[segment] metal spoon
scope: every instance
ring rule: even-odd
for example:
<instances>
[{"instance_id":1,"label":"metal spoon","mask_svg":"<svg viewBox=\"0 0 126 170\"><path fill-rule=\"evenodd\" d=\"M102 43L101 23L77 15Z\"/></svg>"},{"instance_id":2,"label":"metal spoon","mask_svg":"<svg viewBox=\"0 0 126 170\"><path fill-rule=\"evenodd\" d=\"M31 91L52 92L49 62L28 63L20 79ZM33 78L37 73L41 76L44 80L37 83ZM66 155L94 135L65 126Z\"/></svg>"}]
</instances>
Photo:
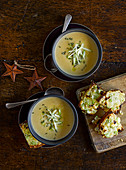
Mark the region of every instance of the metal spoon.
<instances>
[{"instance_id":1,"label":"metal spoon","mask_svg":"<svg viewBox=\"0 0 126 170\"><path fill-rule=\"evenodd\" d=\"M11 103L6 103L5 107L6 105L6 108L10 109L11 108L17 107L17 106L25 104L31 102L38 100L38 98L34 99L26 101L17 102Z\"/></svg>"},{"instance_id":2,"label":"metal spoon","mask_svg":"<svg viewBox=\"0 0 126 170\"><path fill-rule=\"evenodd\" d=\"M59 95L60 96L64 96L64 92L61 88L55 87L51 87L53 88L50 88L46 90L44 95L55 94ZM34 99L25 101L10 103L7 103L5 104L6 108L11 109L9 108L13 108L24 104L32 102L38 100L38 98Z\"/></svg>"},{"instance_id":3,"label":"metal spoon","mask_svg":"<svg viewBox=\"0 0 126 170\"><path fill-rule=\"evenodd\" d=\"M65 17L64 25L63 26L62 33L65 32L72 18L73 17L69 14L68 13Z\"/></svg>"},{"instance_id":4,"label":"metal spoon","mask_svg":"<svg viewBox=\"0 0 126 170\"><path fill-rule=\"evenodd\" d=\"M54 73L58 70L57 69L52 59L52 53L51 53L47 55L44 60L44 66L46 70L52 73ZM62 33L66 31L69 24L72 18L73 17L69 14L68 13L65 17L65 20L63 26Z\"/></svg>"}]
</instances>

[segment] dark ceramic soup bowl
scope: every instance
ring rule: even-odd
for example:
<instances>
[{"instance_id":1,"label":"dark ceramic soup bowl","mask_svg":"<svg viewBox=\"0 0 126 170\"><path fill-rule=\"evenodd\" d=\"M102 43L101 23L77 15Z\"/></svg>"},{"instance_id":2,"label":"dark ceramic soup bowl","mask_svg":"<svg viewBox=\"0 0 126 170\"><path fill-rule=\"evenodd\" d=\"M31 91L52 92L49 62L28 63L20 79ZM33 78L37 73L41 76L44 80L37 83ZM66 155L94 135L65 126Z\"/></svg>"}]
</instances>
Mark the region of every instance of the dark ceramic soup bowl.
<instances>
[{"instance_id":1,"label":"dark ceramic soup bowl","mask_svg":"<svg viewBox=\"0 0 126 170\"><path fill-rule=\"evenodd\" d=\"M56 72L57 70L64 75L68 77L73 79L77 79L80 80L85 79L92 75L98 68L100 65L102 58L102 48L100 43L96 35L92 32L88 30L79 28L73 28L75 29L70 29L61 34L54 42L52 49L52 54L49 54L47 57L45 60L45 61L46 64L46 60L47 59L49 58L48 57L50 57L49 59L52 60L52 61L49 62L52 64L51 68L52 66L51 72ZM96 63L92 68L93 69L88 70L90 71L81 75L72 75L67 73L62 69L61 69L57 63L55 54L55 50L57 45L59 41L62 37L67 35L68 34L74 32L78 32L86 34L93 39L96 44L98 51L98 55ZM45 66L46 68L50 65L45 64Z\"/></svg>"},{"instance_id":2,"label":"dark ceramic soup bowl","mask_svg":"<svg viewBox=\"0 0 126 170\"><path fill-rule=\"evenodd\" d=\"M55 146L63 143L67 141L73 136L77 129L78 125L78 114L75 107L74 106L70 101L63 96L59 95L60 94L56 94L50 93L52 94L44 94L46 95L40 98L35 102L32 105L29 111L28 116L28 125L31 132L34 137L39 141L47 145ZM73 114L74 120L73 125L71 129L68 134L64 137L58 140L52 140L46 139L41 136L37 133L33 127L31 119L33 110L38 103L44 99L49 98L51 97L55 97L60 99L66 102L71 108L73 112Z\"/></svg>"}]
</instances>

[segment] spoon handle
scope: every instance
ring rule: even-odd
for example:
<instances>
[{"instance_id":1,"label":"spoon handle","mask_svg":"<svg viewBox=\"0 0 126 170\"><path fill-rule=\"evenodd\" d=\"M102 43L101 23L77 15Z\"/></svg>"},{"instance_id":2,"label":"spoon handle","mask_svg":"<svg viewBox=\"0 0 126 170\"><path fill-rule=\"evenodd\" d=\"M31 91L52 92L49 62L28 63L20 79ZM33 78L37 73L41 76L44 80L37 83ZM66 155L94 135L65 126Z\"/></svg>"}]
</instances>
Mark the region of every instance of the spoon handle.
<instances>
[{"instance_id":1,"label":"spoon handle","mask_svg":"<svg viewBox=\"0 0 126 170\"><path fill-rule=\"evenodd\" d=\"M6 103L5 107L6 105L6 108L11 109L9 108L13 108L17 106L25 104L31 102L38 100L39 99L34 99L25 101L10 103Z\"/></svg>"},{"instance_id":2,"label":"spoon handle","mask_svg":"<svg viewBox=\"0 0 126 170\"><path fill-rule=\"evenodd\" d=\"M68 13L65 17L64 26L63 24L62 34L65 30L66 31L67 28L72 18L73 17L69 14Z\"/></svg>"}]
</instances>

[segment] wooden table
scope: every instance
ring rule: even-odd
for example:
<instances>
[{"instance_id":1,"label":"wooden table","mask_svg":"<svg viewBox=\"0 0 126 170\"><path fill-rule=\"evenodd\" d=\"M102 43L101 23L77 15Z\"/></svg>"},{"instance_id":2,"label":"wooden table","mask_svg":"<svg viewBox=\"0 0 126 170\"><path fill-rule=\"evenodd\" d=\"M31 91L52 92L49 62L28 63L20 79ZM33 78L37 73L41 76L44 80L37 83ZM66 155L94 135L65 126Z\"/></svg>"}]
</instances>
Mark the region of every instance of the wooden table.
<instances>
[{"instance_id":1,"label":"wooden table","mask_svg":"<svg viewBox=\"0 0 126 170\"><path fill-rule=\"evenodd\" d=\"M110 0L106 1L92 0L63 1L55 0L46 1L40 0L39 1L33 0L20 0L15 1L11 0L1 0L0 5L0 75L2 75L6 70L3 64L3 61L11 65L15 59L19 61L20 64L28 64L36 66L39 76L47 76L47 79L42 83L45 90L49 87L56 86L61 87L65 92L66 97L77 107L79 117L79 125L76 133L71 140L60 146L48 149L44 148L36 149L30 149L27 144L18 126L18 115L20 107L8 110L5 107L5 103L8 102L21 101L26 99L31 95L41 90L37 88L34 88L28 92L29 84L23 77L32 76L33 71L23 70L25 74L17 75L15 84L9 77L1 77L0 80L0 146L0 169L113 169L126 169L126 146L100 154L96 153L92 147L88 132L83 115L80 111L77 106L77 100L75 92L79 88L89 84L92 79L97 82L126 72L126 61L125 52L126 38L125 34L126 30L126 24L125 20L126 16L126 4L124 0ZM57 26L62 24L64 20L64 16L69 12L73 17L72 22L83 24L91 28L99 38L103 48L103 60L97 72L87 79L77 83L72 83L61 81L54 77L44 69L42 54L42 49L44 41L49 32Z\"/></svg>"}]
</instances>

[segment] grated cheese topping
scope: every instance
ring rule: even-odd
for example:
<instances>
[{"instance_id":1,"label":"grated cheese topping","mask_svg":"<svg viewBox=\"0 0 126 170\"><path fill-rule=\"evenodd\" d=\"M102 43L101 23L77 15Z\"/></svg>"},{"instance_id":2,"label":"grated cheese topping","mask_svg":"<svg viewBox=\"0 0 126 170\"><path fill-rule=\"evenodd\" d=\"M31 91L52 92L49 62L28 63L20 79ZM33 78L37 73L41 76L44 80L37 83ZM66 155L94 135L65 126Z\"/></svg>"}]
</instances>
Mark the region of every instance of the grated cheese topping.
<instances>
[{"instance_id":1,"label":"grated cheese topping","mask_svg":"<svg viewBox=\"0 0 126 170\"><path fill-rule=\"evenodd\" d=\"M123 93L119 90L114 90L116 91L108 91L105 96L104 95L100 101L101 107L105 107L111 109L113 110L111 111L116 111L120 110L121 103L122 104L123 104L125 100L125 93Z\"/></svg>"},{"instance_id":2,"label":"grated cheese topping","mask_svg":"<svg viewBox=\"0 0 126 170\"><path fill-rule=\"evenodd\" d=\"M105 119L100 125L99 132L100 130L100 133L104 136L102 137L110 138L114 136L117 136L119 131L122 131L123 128L121 124L119 116L118 118L113 112L111 115L106 118Z\"/></svg>"},{"instance_id":3,"label":"grated cheese topping","mask_svg":"<svg viewBox=\"0 0 126 170\"><path fill-rule=\"evenodd\" d=\"M97 111L99 107L99 102L97 101L100 97L102 92L103 92L103 90L99 88L98 87L97 85L93 83L93 84L87 91L83 91L80 93L80 97L81 101L80 101L79 105L82 111L83 110L85 113L90 114L95 114Z\"/></svg>"}]
</instances>

